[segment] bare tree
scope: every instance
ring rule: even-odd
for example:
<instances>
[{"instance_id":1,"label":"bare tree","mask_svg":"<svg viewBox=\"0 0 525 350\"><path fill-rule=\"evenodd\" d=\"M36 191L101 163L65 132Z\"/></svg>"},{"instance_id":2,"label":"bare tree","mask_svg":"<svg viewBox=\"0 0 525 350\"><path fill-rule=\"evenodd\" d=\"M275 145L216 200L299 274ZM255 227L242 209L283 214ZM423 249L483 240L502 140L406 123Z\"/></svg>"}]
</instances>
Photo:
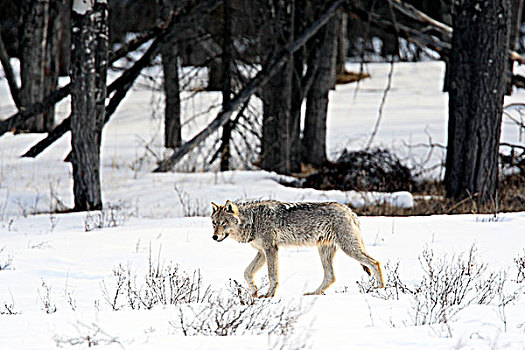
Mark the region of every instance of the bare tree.
<instances>
[{"instance_id":1,"label":"bare tree","mask_svg":"<svg viewBox=\"0 0 525 350\"><path fill-rule=\"evenodd\" d=\"M265 169L272 170L282 173L291 173L291 142L290 135L291 121L290 114L291 110L292 90L293 54L291 51L286 57L284 64L280 70L268 83L262 92L263 100L263 125L261 155L261 167ZM274 42L273 49L287 46L292 42L293 36L293 26L294 2L277 0L272 2L272 9L270 10L273 15L271 20L274 24L275 32L267 33L273 36Z\"/></svg>"},{"instance_id":2,"label":"bare tree","mask_svg":"<svg viewBox=\"0 0 525 350\"><path fill-rule=\"evenodd\" d=\"M72 136L72 155L71 160L73 168L74 194L75 210L97 210L102 208L102 204L100 180L100 156L101 134L104 121L105 109L107 63L108 55L108 34L107 19L108 13L106 0L94 0L90 2L75 0L73 4L72 23L72 63L71 76L72 86L71 90L72 100L71 128Z\"/></svg>"},{"instance_id":3,"label":"bare tree","mask_svg":"<svg viewBox=\"0 0 525 350\"><path fill-rule=\"evenodd\" d=\"M326 127L328 104L329 92L335 84L336 70L337 46L337 17L333 17L317 35L314 39L312 47L317 53L311 53L312 58L309 63L315 68L314 80L315 82L309 90L307 95L305 121L302 144L303 148L303 163L319 166L327 160L326 151Z\"/></svg>"},{"instance_id":4,"label":"bare tree","mask_svg":"<svg viewBox=\"0 0 525 350\"><path fill-rule=\"evenodd\" d=\"M232 89L232 78L233 52L232 16L232 4L231 0L223 0L223 30L222 41L223 45L222 56L222 77L223 81L222 90L222 103L224 109L231 102ZM232 121L230 120L222 127L222 133L220 151L221 156L220 161L220 171L229 171L231 154L230 147L233 125Z\"/></svg>"},{"instance_id":5,"label":"bare tree","mask_svg":"<svg viewBox=\"0 0 525 350\"><path fill-rule=\"evenodd\" d=\"M476 196L479 202L495 199L498 181L498 153L506 78L509 42L508 38L509 28L509 1L456 0L453 22L452 48L450 56L449 117L445 180L447 196L460 199L470 195Z\"/></svg>"},{"instance_id":6,"label":"bare tree","mask_svg":"<svg viewBox=\"0 0 525 350\"><path fill-rule=\"evenodd\" d=\"M44 70L46 58L46 54L47 30L49 18L49 0L22 0L20 9L22 14L22 28L20 38L21 78L21 82L20 97L23 108L24 107L43 100L44 96ZM45 132L44 114L37 114L16 129L20 131L41 132Z\"/></svg>"},{"instance_id":7,"label":"bare tree","mask_svg":"<svg viewBox=\"0 0 525 350\"><path fill-rule=\"evenodd\" d=\"M165 147L174 149L180 145L181 141L181 103L180 98L179 75L178 71L179 67L177 52L178 48L172 36L166 39L161 48L162 63L164 75L165 111L164 115ZM156 0L158 16L162 22L166 22L174 9L175 4L175 0Z\"/></svg>"}]
</instances>

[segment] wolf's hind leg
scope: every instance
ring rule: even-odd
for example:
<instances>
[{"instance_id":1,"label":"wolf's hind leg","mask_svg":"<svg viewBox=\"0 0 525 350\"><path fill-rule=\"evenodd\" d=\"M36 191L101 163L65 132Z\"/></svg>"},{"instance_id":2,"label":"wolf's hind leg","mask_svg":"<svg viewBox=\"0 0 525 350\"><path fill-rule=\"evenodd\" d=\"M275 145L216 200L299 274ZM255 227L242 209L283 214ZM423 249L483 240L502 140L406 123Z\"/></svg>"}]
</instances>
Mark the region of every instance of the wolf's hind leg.
<instances>
[{"instance_id":1,"label":"wolf's hind leg","mask_svg":"<svg viewBox=\"0 0 525 350\"><path fill-rule=\"evenodd\" d=\"M366 272L370 274L369 271L373 272L373 273L379 284L379 287L382 288L385 286L385 282L383 276L381 265L378 261L371 257L366 251L362 242L360 235L357 237L339 237L338 246L349 256L355 259L360 262Z\"/></svg>"},{"instance_id":2,"label":"wolf's hind leg","mask_svg":"<svg viewBox=\"0 0 525 350\"><path fill-rule=\"evenodd\" d=\"M318 249L322 264L324 272L324 278L322 284L314 291L309 293L305 293L305 295L319 295L323 293L327 288L335 282L335 277L333 269L333 261L337 247L332 244L318 244Z\"/></svg>"},{"instance_id":3,"label":"wolf's hind leg","mask_svg":"<svg viewBox=\"0 0 525 350\"><path fill-rule=\"evenodd\" d=\"M257 296L257 288L253 281L254 274L263 266L266 261L265 254L259 251L254 259L248 266L245 270L244 275L244 277L248 285L253 297Z\"/></svg>"}]
</instances>

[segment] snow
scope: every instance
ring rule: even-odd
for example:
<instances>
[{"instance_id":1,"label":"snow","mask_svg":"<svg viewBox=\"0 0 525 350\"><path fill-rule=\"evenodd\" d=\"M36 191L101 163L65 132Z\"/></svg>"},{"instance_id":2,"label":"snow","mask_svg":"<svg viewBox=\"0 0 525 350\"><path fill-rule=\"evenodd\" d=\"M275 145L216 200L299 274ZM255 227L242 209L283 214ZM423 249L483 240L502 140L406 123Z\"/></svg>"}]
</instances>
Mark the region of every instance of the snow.
<instances>
[{"instance_id":1,"label":"snow","mask_svg":"<svg viewBox=\"0 0 525 350\"><path fill-rule=\"evenodd\" d=\"M87 348L87 343L75 347L70 342L88 337L99 341L98 347L112 349L178 348L183 349L257 349L279 348L286 341L284 348L341 349L488 349L499 348L522 349L525 342L525 285L517 282L516 258L525 256L525 213L413 217L359 217L368 253L389 267L398 262L401 279L408 284L418 282L425 275L418 260L424 250L432 250L436 257L447 259L467 253L474 244L480 261L486 263L488 271L507 271L506 293L518 291L519 298L507 305L503 316L497 298L492 304L467 306L445 324L413 325L413 299L406 295L397 300L386 300L360 293L356 282L367 279L360 265L340 251L336 254L334 265L337 280L323 296L302 296L304 292L314 290L322 280L322 269L316 249L301 247L280 249L280 284L275 302L283 306L300 305L302 312L293 333L283 338L260 333L221 337L198 336L186 337L180 331L178 306L158 305L150 309L132 310L128 305L115 312L103 298L103 282L110 290L115 285L113 270L121 264L134 275L138 286L143 285L150 258L161 266L178 266L189 274L199 270L204 284L222 296L226 296L230 279L244 283L243 271L257 253L250 246L229 240L219 243L211 239L210 202L224 203L226 199L255 197L294 201L338 201L359 206L371 201L384 201L403 207L413 206L413 197L409 192L387 193L365 193L289 188L280 184L281 176L271 172L238 170L223 173L213 172L152 174L156 161L146 147L162 155L162 120L151 118L158 96L138 86L127 98L104 130L102 156L102 190L107 209L104 227L86 232L86 221L100 219L97 213L46 214L50 208L73 205L71 166L62 161L69 151L69 136L65 136L36 159L18 158L44 135L3 135L0 139L0 251L0 266L10 261L8 269L0 271L0 312L12 303L15 315L0 314L0 349L48 349L63 345L67 348ZM447 95L440 92L444 66L436 61L416 64L397 64L375 144L392 149L415 163L427 156L427 149L405 147L403 143L427 143L429 134L434 142L446 144ZM338 86L331 96L328 123L328 149L332 158L345 147L357 149L365 145L375 122L389 67L388 63L367 66L372 78L355 85ZM186 112L205 111L210 102L219 99L216 93L203 93L195 100L182 106ZM504 118L502 140L524 145L517 128L508 118ZM0 110L4 116L14 111L5 80L0 83ZM216 108L188 125L183 131L186 139L215 116ZM68 115L67 101L58 106L57 112L61 120ZM45 299L56 306L57 312L49 314L43 312ZM435 151L427 165L439 164L442 153ZM519 92L506 99L506 104L520 101L524 93ZM266 275L264 267L256 276L256 284L261 285ZM112 228L107 219L112 212L116 225ZM515 117L520 118L519 110L509 110ZM189 211L197 217L184 217Z\"/></svg>"},{"instance_id":2,"label":"snow","mask_svg":"<svg viewBox=\"0 0 525 350\"><path fill-rule=\"evenodd\" d=\"M94 0L74 0L73 2L72 11L82 15L93 9L94 4Z\"/></svg>"}]
</instances>

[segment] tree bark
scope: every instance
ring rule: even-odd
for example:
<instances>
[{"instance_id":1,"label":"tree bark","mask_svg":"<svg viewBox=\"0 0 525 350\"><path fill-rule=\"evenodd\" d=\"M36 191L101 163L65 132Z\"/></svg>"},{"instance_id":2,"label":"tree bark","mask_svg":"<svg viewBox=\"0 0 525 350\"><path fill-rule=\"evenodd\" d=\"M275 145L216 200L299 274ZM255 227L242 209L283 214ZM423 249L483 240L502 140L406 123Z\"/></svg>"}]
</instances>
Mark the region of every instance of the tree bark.
<instances>
[{"instance_id":1,"label":"tree bark","mask_svg":"<svg viewBox=\"0 0 525 350\"><path fill-rule=\"evenodd\" d=\"M261 160L260 164L261 168L278 172L279 173L288 174L292 171L291 156L292 151L291 128L291 109L292 95L293 53L289 53L286 57L283 65L281 69L265 87L263 94L263 121L261 155ZM284 47L290 44L293 38L293 18L294 12L292 2L277 0L275 6L278 15L276 19L277 27L277 36L275 44L279 47Z\"/></svg>"},{"instance_id":2,"label":"tree bark","mask_svg":"<svg viewBox=\"0 0 525 350\"><path fill-rule=\"evenodd\" d=\"M164 119L164 147L174 149L181 144L181 103L180 98L179 75L178 71L179 67L176 44L172 36L163 43L161 49L162 63L164 75L165 108ZM163 22L167 21L173 10L174 4L174 0L157 0L158 16Z\"/></svg>"},{"instance_id":3,"label":"tree bark","mask_svg":"<svg viewBox=\"0 0 525 350\"><path fill-rule=\"evenodd\" d=\"M508 13L509 1L461 0L456 3L453 22L452 48L450 58L449 115L445 181L447 196L459 200L469 196L476 196L479 203L490 200L495 200L498 182L498 154L505 87L509 45L508 38L509 28Z\"/></svg>"},{"instance_id":4,"label":"tree bark","mask_svg":"<svg viewBox=\"0 0 525 350\"><path fill-rule=\"evenodd\" d=\"M233 52L232 21L232 5L231 0L223 0L223 28L222 69L223 80L222 85L222 102L223 108L227 107L231 100L232 88L232 78ZM226 171L230 169L231 152L230 147L233 125L232 121L230 119L223 127L221 139L220 154L220 171Z\"/></svg>"},{"instance_id":5,"label":"tree bark","mask_svg":"<svg viewBox=\"0 0 525 350\"><path fill-rule=\"evenodd\" d=\"M307 87L303 85L303 79L305 74L304 70L308 53L307 44L293 54L292 90L290 114L290 142L291 146L290 153L290 162L291 172L297 173L301 171L302 152L301 137L301 127L302 105L306 92L304 91ZM294 32L296 36L301 33L308 27L307 8L307 0L295 0L294 13Z\"/></svg>"},{"instance_id":6,"label":"tree bark","mask_svg":"<svg viewBox=\"0 0 525 350\"><path fill-rule=\"evenodd\" d=\"M23 25L20 42L21 47L20 51L21 61L21 82L20 97L23 108L37 102L42 101L44 97L44 74L46 55L47 30L49 17L49 0L23 0L21 4L22 18ZM38 114L29 119L17 128L17 131L45 132L44 114Z\"/></svg>"},{"instance_id":7,"label":"tree bark","mask_svg":"<svg viewBox=\"0 0 525 350\"><path fill-rule=\"evenodd\" d=\"M326 128L329 92L335 84L337 56L337 18L332 18L318 34L315 43L315 50L319 51L317 55L313 55L314 59L311 64L317 67L314 82L308 93L306 103L306 110L302 144L303 144L303 162L317 167L321 165L327 160L326 151Z\"/></svg>"},{"instance_id":8,"label":"tree bark","mask_svg":"<svg viewBox=\"0 0 525 350\"><path fill-rule=\"evenodd\" d=\"M348 34L347 30L348 22L348 14L340 9L338 12L337 38L337 52L336 71L336 75L345 74L346 72L345 64L346 64L348 49Z\"/></svg>"},{"instance_id":9,"label":"tree bark","mask_svg":"<svg viewBox=\"0 0 525 350\"><path fill-rule=\"evenodd\" d=\"M47 30L47 44L45 48L44 77L44 91L43 96L47 96L52 92L56 90L58 83L58 79L60 72L60 45L62 41L62 24L65 23L63 17L63 13L66 9L65 0L58 1L51 1L49 5L49 18ZM54 128L55 116L55 109L52 105L49 110L43 114L44 130L49 133Z\"/></svg>"},{"instance_id":10,"label":"tree bark","mask_svg":"<svg viewBox=\"0 0 525 350\"><path fill-rule=\"evenodd\" d=\"M92 7L82 8L79 4L83 0L75 0L73 6L72 21L72 40L73 46L72 55L72 68L71 73L72 87L71 91L72 99L71 129L72 135L72 157L75 211L100 210L102 205L100 178L100 155L101 135L104 118L106 90L106 80L108 51L107 2L103 0L94 0Z\"/></svg>"},{"instance_id":11,"label":"tree bark","mask_svg":"<svg viewBox=\"0 0 525 350\"><path fill-rule=\"evenodd\" d=\"M521 20L522 16L523 6L523 0L510 0L510 8L509 12L511 17L510 21L509 38L509 49L513 50L517 49L517 46L520 35ZM512 95L513 83L512 79L513 73L513 62L510 57L508 60L508 67L507 88L506 95Z\"/></svg>"}]
</instances>

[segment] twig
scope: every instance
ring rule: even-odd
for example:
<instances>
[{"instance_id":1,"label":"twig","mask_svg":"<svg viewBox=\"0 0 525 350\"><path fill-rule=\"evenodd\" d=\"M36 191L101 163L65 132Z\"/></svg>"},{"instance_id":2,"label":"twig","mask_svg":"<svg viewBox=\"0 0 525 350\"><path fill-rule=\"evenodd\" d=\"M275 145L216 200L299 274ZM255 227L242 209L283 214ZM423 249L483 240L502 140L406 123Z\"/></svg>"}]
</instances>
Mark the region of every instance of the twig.
<instances>
[{"instance_id":1,"label":"twig","mask_svg":"<svg viewBox=\"0 0 525 350\"><path fill-rule=\"evenodd\" d=\"M386 102L386 99L390 90L394 71L394 55L392 55L390 65L390 69L387 80L387 85L383 93L381 103L379 108L378 113L377 119L372 133L368 142L364 150L369 150L378 131L380 123L382 118L384 106ZM398 29L396 18L391 5L391 0L388 0L389 8L392 19L392 21L396 34L396 47L398 47L398 41L397 37L399 37L399 27Z\"/></svg>"}]
</instances>

